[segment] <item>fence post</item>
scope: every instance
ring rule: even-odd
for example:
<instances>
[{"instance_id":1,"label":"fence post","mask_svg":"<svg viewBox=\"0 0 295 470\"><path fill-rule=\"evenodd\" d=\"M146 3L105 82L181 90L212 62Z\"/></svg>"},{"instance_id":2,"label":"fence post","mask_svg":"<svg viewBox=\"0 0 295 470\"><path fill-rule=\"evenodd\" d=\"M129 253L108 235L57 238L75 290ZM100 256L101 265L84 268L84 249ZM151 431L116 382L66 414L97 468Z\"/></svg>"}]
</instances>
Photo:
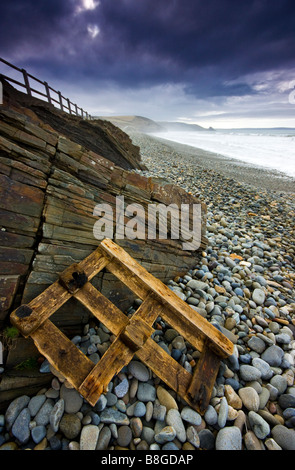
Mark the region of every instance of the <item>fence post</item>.
<instances>
[{"instance_id":1,"label":"fence post","mask_svg":"<svg viewBox=\"0 0 295 470\"><path fill-rule=\"evenodd\" d=\"M22 69L23 76L25 85L27 90L27 94L30 96L32 96L31 90L30 88L29 79L27 73L25 69Z\"/></svg>"},{"instance_id":2,"label":"fence post","mask_svg":"<svg viewBox=\"0 0 295 470\"><path fill-rule=\"evenodd\" d=\"M79 116L78 109L78 107L76 103L75 105L76 115Z\"/></svg>"},{"instance_id":3,"label":"fence post","mask_svg":"<svg viewBox=\"0 0 295 470\"><path fill-rule=\"evenodd\" d=\"M71 109L70 99L67 99L68 106L69 110L69 114L72 114Z\"/></svg>"},{"instance_id":4,"label":"fence post","mask_svg":"<svg viewBox=\"0 0 295 470\"><path fill-rule=\"evenodd\" d=\"M61 110L64 111L62 99L62 95L60 91L58 91L58 93L60 104Z\"/></svg>"},{"instance_id":5,"label":"fence post","mask_svg":"<svg viewBox=\"0 0 295 470\"><path fill-rule=\"evenodd\" d=\"M46 91L47 97L49 104L52 104L50 93L50 91L49 86L47 82L44 82L45 89Z\"/></svg>"}]
</instances>

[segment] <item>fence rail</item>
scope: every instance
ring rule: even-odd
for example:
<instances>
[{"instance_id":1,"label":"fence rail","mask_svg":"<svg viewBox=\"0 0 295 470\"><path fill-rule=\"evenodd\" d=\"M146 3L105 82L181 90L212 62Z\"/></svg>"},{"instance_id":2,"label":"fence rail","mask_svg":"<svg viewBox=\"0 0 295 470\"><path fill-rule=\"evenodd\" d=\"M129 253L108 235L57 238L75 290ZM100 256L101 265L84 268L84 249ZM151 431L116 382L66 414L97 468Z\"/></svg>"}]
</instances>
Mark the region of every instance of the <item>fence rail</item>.
<instances>
[{"instance_id":1,"label":"fence rail","mask_svg":"<svg viewBox=\"0 0 295 470\"><path fill-rule=\"evenodd\" d=\"M88 112L79 107L75 103L71 102L69 98L64 97L61 92L56 90L48 85L47 81L43 81L34 76L29 73L24 69L19 68L0 57L0 62L22 74L23 83L15 79L4 74L0 73L0 77L25 89L26 93L30 96L33 96L33 92L34 93L45 98L48 103L56 107L57 104L61 111L67 112L72 115L76 115L88 120L92 119L92 116L88 114ZM30 80L34 80L36 82L40 84L44 87L44 92L40 91L35 88L31 86ZM51 92L55 93L57 97L53 97Z\"/></svg>"}]
</instances>

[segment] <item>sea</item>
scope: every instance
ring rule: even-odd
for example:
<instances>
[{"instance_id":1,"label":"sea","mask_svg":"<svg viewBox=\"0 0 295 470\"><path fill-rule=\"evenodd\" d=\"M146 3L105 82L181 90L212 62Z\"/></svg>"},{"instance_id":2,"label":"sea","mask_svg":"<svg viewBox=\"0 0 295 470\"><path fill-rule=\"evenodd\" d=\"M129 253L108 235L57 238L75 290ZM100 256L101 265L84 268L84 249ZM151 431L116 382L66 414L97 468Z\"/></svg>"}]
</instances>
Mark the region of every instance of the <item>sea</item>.
<instances>
[{"instance_id":1,"label":"sea","mask_svg":"<svg viewBox=\"0 0 295 470\"><path fill-rule=\"evenodd\" d=\"M157 133L153 133L152 135L175 142L202 149L218 155L240 160L249 164L262 167L268 169L276 170L287 176L295 178L295 128L276 128L274 129L237 129L225 130L203 131L172 131Z\"/></svg>"}]
</instances>

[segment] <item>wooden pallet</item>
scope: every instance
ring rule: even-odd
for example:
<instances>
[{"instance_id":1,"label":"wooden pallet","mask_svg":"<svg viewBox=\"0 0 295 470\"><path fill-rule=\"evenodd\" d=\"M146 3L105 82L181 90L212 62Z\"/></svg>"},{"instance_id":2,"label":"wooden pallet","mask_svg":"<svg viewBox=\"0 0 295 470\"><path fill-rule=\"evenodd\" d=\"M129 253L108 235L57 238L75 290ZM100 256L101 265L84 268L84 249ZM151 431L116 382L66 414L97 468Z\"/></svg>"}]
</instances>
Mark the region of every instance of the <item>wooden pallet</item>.
<instances>
[{"instance_id":1,"label":"wooden pallet","mask_svg":"<svg viewBox=\"0 0 295 470\"><path fill-rule=\"evenodd\" d=\"M11 321L25 337L31 337L42 355L69 381L93 407L102 393L106 393L108 384L136 354L137 358L145 364L172 389L176 391L190 406L203 414L208 406L221 359L228 357L233 353L233 344L218 330L183 301L164 284L149 273L120 247L110 240L106 238L94 252L78 264L73 264L60 275L58 280L27 305L22 305L11 314ZM72 297L77 299L117 337L96 365L77 348L48 318ZM152 339L153 325L159 315L194 347L200 351L201 355L192 375L177 362ZM144 301L130 319L105 297L89 281L104 268L111 272Z\"/></svg>"}]
</instances>

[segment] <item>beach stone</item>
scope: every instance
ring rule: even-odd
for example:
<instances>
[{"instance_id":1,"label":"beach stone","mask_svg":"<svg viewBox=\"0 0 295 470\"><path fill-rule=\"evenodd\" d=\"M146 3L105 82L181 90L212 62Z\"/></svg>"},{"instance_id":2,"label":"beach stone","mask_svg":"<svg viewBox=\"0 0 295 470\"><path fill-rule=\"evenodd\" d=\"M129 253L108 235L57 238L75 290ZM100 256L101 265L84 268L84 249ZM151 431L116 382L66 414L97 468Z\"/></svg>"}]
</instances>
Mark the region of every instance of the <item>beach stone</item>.
<instances>
[{"instance_id":1,"label":"beach stone","mask_svg":"<svg viewBox=\"0 0 295 470\"><path fill-rule=\"evenodd\" d=\"M164 421L165 419L167 410L166 407L157 403L155 403L153 407L153 419L161 421Z\"/></svg>"},{"instance_id":2,"label":"beach stone","mask_svg":"<svg viewBox=\"0 0 295 470\"><path fill-rule=\"evenodd\" d=\"M254 302L258 305L263 305L265 301L265 294L263 290L258 288L255 288L252 294L252 298Z\"/></svg>"},{"instance_id":3,"label":"beach stone","mask_svg":"<svg viewBox=\"0 0 295 470\"><path fill-rule=\"evenodd\" d=\"M287 387L287 379L281 375L275 375L271 378L270 383L276 388L278 389L279 395L283 394L286 391Z\"/></svg>"},{"instance_id":4,"label":"beach stone","mask_svg":"<svg viewBox=\"0 0 295 470\"><path fill-rule=\"evenodd\" d=\"M198 432L198 434L200 441L200 448L207 450L213 450L215 447L215 437L211 430L207 429L202 429L202 430Z\"/></svg>"},{"instance_id":5,"label":"beach stone","mask_svg":"<svg viewBox=\"0 0 295 470\"><path fill-rule=\"evenodd\" d=\"M108 426L104 426L100 432L96 447L96 450L107 450L111 439L111 431L109 427Z\"/></svg>"},{"instance_id":6,"label":"beach stone","mask_svg":"<svg viewBox=\"0 0 295 470\"><path fill-rule=\"evenodd\" d=\"M14 437L22 444L24 444L28 442L30 437L30 430L29 425L31 420L31 416L28 408L24 408L19 414L15 421L14 422L11 431Z\"/></svg>"},{"instance_id":7,"label":"beach stone","mask_svg":"<svg viewBox=\"0 0 295 470\"><path fill-rule=\"evenodd\" d=\"M259 354L260 354L266 349L266 345L264 341L260 338L256 336L252 336L254 337L251 337L247 344L251 349Z\"/></svg>"},{"instance_id":8,"label":"beach stone","mask_svg":"<svg viewBox=\"0 0 295 470\"><path fill-rule=\"evenodd\" d=\"M151 428L146 426L143 426L142 434L141 435L141 439L145 441L148 445L152 445L150 444L154 443L154 439L155 433L154 429Z\"/></svg>"},{"instance_id":9,"label":"beach stone","mask_svg":"<svg viewBox=\"0 0 295 470\"><path fill-rule=\"evenodd\" d=\"M99 398L95 406L95 410L98 412L99 412L103 411L106 407L108 402L108 397L107 399L106 395L102 394ZM115 396L115 404L117 400L117 399Z\"/></svg>"},{"instance_id":10,"label":"beach stone","mask_svg":"<svg viewBox=\"0 0 295 470\"><path fill-rule=\"evenodd\" d=\"M217 423L218 417L218 415L215 409L212 405L209 405L204 415L204 418L207 424L213 426Z\"/></svg>"},{"instance_id":11,"label":"beach stone","mask_svg":"<svg viewBox=\"0 0 295 470\"><path fill-rule=\"evenodd\" d=\"M200 446L200 439L196 430L194 426L189 426L186 431L186 433L187 441L191 444L196 448L199 448Z\"/></svg>"},{"instance_id":12,"label":"beach stone","mask_svg":"<svg viewBox=\"0 0 295 470\"><path fill-rule=\"evenodd\" d=\"M187 284L187 286L194 290L198 289L206 291L208 287L207 283L200 281L192 279Z\"/></svg>"},{"instance_id":13,"label":"beach stone","mask_svg":"<svg viewBox=\"0 0 295 470\"><path fill-rule=\"evenodd\" d=\"M274 367L278 367L280 366L283 359L284 353L284 352L280 347L276 345L273 345L269 347L261 354L261 359L268 363L270 366Z\"/></svg>"},{"instance_id":14,"label":"beach stone","mask_svg":"<svg viewBox=\"0 0 295 470\"><path fill-rule=\"evenodd\" d=\"M218 415L218 424L220 428L223 428L225 426L228 416L229 409L227 401L225 397L222 397L220 404Z\"/></svg>"},{"instance_id":15,"label":"beach stone","mask_svg":"<svg viewBox=\"0 0 295 470\"><path fill-rule=\"evenodd\" d=\"M250 411L248 415L249 422L251 427L255 434L259 439L264 439L269 435L270 431L270 427L269 425L260 415L253 411Z\"/></svg>"},{"instance_id":16,"label":"beach stone","mask_svg":"<svg viewBox=\"0 0 295 470\"><path fill-rule=\"evenodd\" d=\"M51 427L54 432L57 432L59 428L59 424L64 412L64 400L62 399L60 399L54 406L50 414L49 420Z\"/></svg>"},{"instance_id":17,"label":"beach stone","mask_svg":"<svg viewBox=\"0 0 295 470\"><path fill-rule=\"evenodd\" d=\"M253 366L261 372L261 378L264 380L268 380L272 377L274 373L271 368L269 364L264 360L258 357L257 358L253 358L252 363Z\"/></svg>"},{"instance_id":18,"label":"beach stone","mask_svg":"<svg viewBox=\"0 0 295 470\"><path fill-rule=\"evenodd\" d=\"M262 387L262 390L260 394L259 395L259 409L263 409L267 404L269 399L270 399L270 392L266 387ZM255 411L254 409L253 411Z\"/></svg>"},{"instance_id":19,"label":"beach stone","mask_svg":"<svg viewBox=\"0 0 295 470\"><path fill-rule=\"evenodd\" d=\"M163 444L167 442L173 441L176 436L176 431L174 428L174 427L167 425L169 426L165 426L159 433L155 434L155 441L160 444Z\"/></svg>"},{"instance_id":20,"label":"beach stone","mask_svg":"<svg viewBox=\"0 0 295 470\"><path fill-rule=\"evenodd\" d=\"M234 408L234 409L238 410L242 408L242 401L238 394L235 391L231 385L226 385L224 386L226 401L227 399L228 404Z\"/></svg>"},{"instance_id":21,"label":"beach stone","mask_svg":"<svg viewBox=\"0 0 295 470\"><path fill-rule=\"evenodd\" d=\"M138 386L137 396L138 400L143 402L154 401L156 397L156 390L154 386L148 383L142 382L140 382Z\"/></svg>"},{"instance_id":22,"label":"beach stone","mask_svg":"<svg viewBox=\"0 0 295 470\"><path fill-rule=\"evenodd\" d=\"M36 421L37 425L42 425L47 426L48 423L49 425L50 420L50 416L54 406L54 401L51 399L46 399L46 400L38 412L34 419Z\"/></svg>"},{"instance_id":23,"label":"beach stone","mask_svg":"<svg viewBox=\"0 0 295 470\"><path fill-rule=\"evenodd\" d=\"M278 402L281 408L285 409L288 408L294 408L295 406L295 396L291 394L287 393L289 394L283 394L279 396Z\"/></svg>"},{"instance_id":24,"label":"beach stone","mask_svg":"<svg viewBox=\"0 0 295 470\"><path fill-rule=\"evenodd\" d=\"M250 387L245 387L239 389L238 393L242 401L244 406L249 410L256 411L258 411L259 407L259 396L257 392L254 388Z\"/></svg>"},{"instance_id":25,"label":"beach stone","mask_svg":"<svg viewBox=\"0 0 295 470\"><path fill-rule=\"evenodd\" d=\"M273 438L269 438L265 440L265 445L268 450L282 450L282 449Z\"/></svg>"},{"instance_id":26,"label":"beach stone","mask_svg":"<svg viewBox=\"0 0 295 470\"><path fill-rule=\"evenodd\" d=\"M273 438L278 445L284 450L295 450L295 433L294 429L289 429L282 425L278 425L274 427L273 426L271 433Z\"/></svg>"},{"instance_id":27,"label":"beach stone","mask_svg":"<svg viewBox=\"0 0 295 470\"><path fill-rule=\"evenodd\" d=\"M186 406L182 409L181 414L181 419L185 421L195 425L198 426L200 425L202 421L202 417L201 416L198 412L187 406Z\"/></svg>"},{"instance_id":28,"label":"beach stone","mask_svg":"<svg viewBox=\"0 0 295 470\"><path fill-rule=\"evenodd\" d=\"M232 427L225 427L219 430L217 435L216 437L216 441L215 446L216 450L233 450L237 451L242 449L242 436L240 431L238 427L234 426L230 426Z\"/></svg>"},{"instance_id":29,"label":"beach stone","mask_svg":"<svg viewBox=\"0 0 295 470\"><path fill-rule=\"evenodd\" d=\"M132 431L130 427L128 426L120 426L118 429L118 434L117 443L122 447L128 447L132 439Z\"/></svg>"},{"instance_id":30,"label":"beach stone","mask_svg":"<svg viewBox=\"0 0 295 470\"><path fill-rule=\"evenodd\" d=\"M179 441L181 442L185 442L186 440L186 434L182 419L180 414L178 410L174 409L170 409L167 413L166 419L166 423L175 429L176 435Z\"/></svg>"},{"instance_id":31,"label":"beach stone","mask_svg":"<svg viewBox=\"0 0 295 470\"><path fill-rule=\"evenodd\" d=\"M134 408L133 415L136 417L141 417L145 416L146 412L146 407L143 402L139 402L141 401L137 402Z\"/></svg>"},{"instance_id":32,"label":"beach stone","mask_svg":"<svg viewBox=\"0 0 295 470\"><path fill-rule=\"evenodd\" d=\"M145 365L138 361L131 361L128 366L128 370L130 374L138 380L142 382L147 382L149 379L149 371L147 367Z\"/></svg>"},{"instance_id":33,"label":"beach stone","mask_svg":"<svg viewBox=\"0 0 295 470\"><path fill-rule=\"evenodd\" d=\"M33 441L37 444L38 444L43 440L47 433L47 430L45 426L41 425L42 426L37 426L32 429L31 434Z\"/></svg>"},{"instance_id":34,"label":"beach stone","mask_svg":"<svg viewBox=\"0 0 295 470\"><path fill-rule=\"evenodd\" d=\"M169 392L161 386L160 385L157 389L156 393L161 405L165 406L167 411L168 411L171 409L178 409L178 406L175 400Z\"/></svg>"},{"instance_id":35,"label":"beach stone","mask_svg":"<svg viewBox=\"0 0 295 470\"><path fill-rule=\"evenodd\" d=\"M97 443L99 434L99 428L96 426L92 424L88 424L82 428L80 439L80 450L95 450L96 448Z\"/></svg>"},{"instance_id":36,"label":"beach stone","mask_svg":"<svg viewBox=\"0 0 295 470\"><path fill-rule=\"evenodd\" d=\"M146 405L146 414L145 418L148 423L152 418L153 416L154 405L153 407L153 402L149 401Z\"/></svg>"},{"instance_id":37,"label":"beach stone","mask_svg":"<svg viewBox=\"0 0 295 470\"><path fill-rule=\"evenodd\" d=\"M240 368L239 373L242 380L249 382L257 380L261 378L261 371L256 368L250 365L244 364L240 366Z\"/></svg>"},{"instance_id":38,"label":"beach stone","mask_svg":"<svg viewBox=\"0 0 295 470\"><path fill-rule=\"evenodd\" d=\"M32 417L34 417L38 412L46 400L46 396L43 394L39 394L41 395L37 395L31 398L29 403L28 406L31 416Z\"/></svg>"},{"instance_id":39,"label":"beach stone","mask_svg":"<svg viewBox=\"0 0 295 470\"><path fill-rule=\"evenodd\" d=\"M118 398L121 398L125 396L129 389L129 382L127 378L124 378L115 388L114 390L115 394Z\"/></svg>"},{"instance_id":40,"label":"beach stone","mask_svg":"<svg viewBox=\"0 0 295 470\"><path fill-rule=\"evenodd\" d=\"M81 430L81 422L79 418L76 414L66 414L68 413L64 414L60 422L60 424L59 428L66 438L72 440L76 438L79 434Z\"/></svg>"},{"instance_id":41,"label":"beach stone","mask_svg":"<svg viewBox=\"0 0 295 470\"><path fill-rule=\"evenodd\" d=\"M72 388L71 389L66 387L63 383L60 390L60 396L64 401L64 408L65 412L69 414L73 413L77 413L80 409L83 403L83 399L81 395L78 393L76 389Z\"/></svg>"},{"instance_id":42,"label":"beach stone","mask_svg":"<svg viewBox=\"0 0 295 470\"><path fill-rule=\"evenodd\" d=\"M248 431L243 437L245 445L247 450L263 450L261 441L259 440L253 431Z\"/></svg>"},{"instance_id":43,"label":"beach stone","mask_svg":"<svg viewBox=\"0 0 295 470\"><path fill-rule=\"evenodd\" d=\"M27 407L30 400L29 396L23 395L22 395L11 402L7 409L5 413L5 417L6 427L8 431L10 430L13 424L17 417L23 409Z\"/></svg>"},{"instance_id":44,"label":"beach stone","mask_svg":"<svg viewBox=\"0 0 295 470\"><path fill-rule=\"evenodd\" d=\"M130 421L130 426L132 431L135 438L139 438L141 435L143 429L143 425L141 419L138 417L134 418L133 417Z\"/></svg>"},{"instance_id":45,"label":"beach stone","mask_svg":"<svg viewBox=\"0 0 295 470\"><path fill-rule=\"evenodd\" d=\"M101 416L100 414L101 422L104 423L109 424L114 423L118 425L129 425L129 420L127 416L121 412L117 410L111 408L107 408L102 411Z\"/></svg>"}]
</instances>

